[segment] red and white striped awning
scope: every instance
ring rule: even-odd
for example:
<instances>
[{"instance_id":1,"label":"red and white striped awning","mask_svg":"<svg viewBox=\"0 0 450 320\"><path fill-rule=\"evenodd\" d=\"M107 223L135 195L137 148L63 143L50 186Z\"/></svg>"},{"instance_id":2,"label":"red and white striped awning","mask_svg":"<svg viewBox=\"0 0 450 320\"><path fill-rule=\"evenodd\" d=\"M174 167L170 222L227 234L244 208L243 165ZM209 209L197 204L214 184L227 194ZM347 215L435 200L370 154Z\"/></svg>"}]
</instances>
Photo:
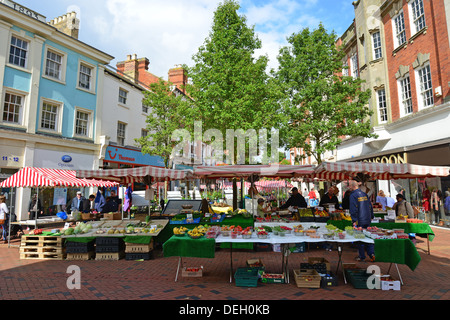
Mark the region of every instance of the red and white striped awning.
<instances>
[{"instance_id":1,"label":"red and white striped awning","mask_svg":"<svg viewBox=\"0 0 450 320\"><path fill-rule=\"evenodd\" d=\"M29 167L25 167L7 179L0 183L0 187L4 188L25 187L23 188L38 187L112 187L118 184L115 182L90 179L82 179L76 177L76 172L72 170L54 169Z\"/></svg>"},{"instance_id":2,"label":"red and white striped awning","mask_svg":"<svg viewBox=\"0 0 450 320\"><path fill-rule=\"evenodd\" d=\"M149 176L156 180L152 182L158 181L171 180L183 180L192 178L192 171L186 170L177 170L151 166L122 169L93 170L80 170L76 172L77 177L82 178L105 179L112 181L117 181L123 184L127 184L137 182L143 182L145 177Z\"/></svg>"},{"instance_id":3,"label":"red and white striped awning","mask_svg":"<svg viewBox=\"0 0 450 320\"><path fill-rule=\"evenodd\" d=\"M254 183L258 190L268 191L271 191L280 189L287 188L291 189L293 186L292 184L284 180L260 180ZM225 181L224 183L224 187L228 188L233 186L231 181ZM247 189L250 188L251 184L250 182L245 181L243 186ZM237 180L236 185L237 183L237 188L240 189L241 187L241 182Z\"/></svg>"},{"instance_id":4,"label":"red and white striped awning","mask_svg":"<svg viewBox=\"0 0 450 320\"><path fill-rule=\"evenodd\" d=\"M236 178L240 177L247 178L253 175L256 175L260 177L271 177L290 178L308 176L314 174L314 166L306 165L301 166L283 165L227 165L225 166L199 166L194 169L194 175L200 178Z\"/></svg>"},{"instance_id":5,"label":"red and white striped awning","mask_svg":"<svg viewBox=\"0 0 450 320\"><path fill-rule=\"evenodd\" d=\"M315 171L313 177L320 180L349 180L355 177L358 173L367 174L370 178L380 180L402 179L432 177L445 177L450 175L450 167L428 166L409 164L393 164L381 163L359 162L325 162L318 166Z\"/></svg>"}]
</instances>

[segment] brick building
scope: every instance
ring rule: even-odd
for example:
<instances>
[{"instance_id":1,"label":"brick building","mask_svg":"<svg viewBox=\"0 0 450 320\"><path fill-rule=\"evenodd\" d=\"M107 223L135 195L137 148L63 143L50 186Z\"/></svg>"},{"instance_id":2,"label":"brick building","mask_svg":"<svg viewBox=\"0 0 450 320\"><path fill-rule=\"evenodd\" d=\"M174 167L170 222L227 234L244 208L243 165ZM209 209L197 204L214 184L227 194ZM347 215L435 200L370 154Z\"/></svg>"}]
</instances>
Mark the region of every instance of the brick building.
<instances>
[{"instance_id":1,"label":"brick building","mask_svg":"<svg viewBox=\"0 0 450 320\"><path fill-rule=\"evenodd\" d=\"M366 86L372 90L370 105L374 112L372 120L373 130L380 136L376 139L355 138L346 140L337 148L337 161L358 161L404 163L427 165L450 165L450 129L448 125L450 118L450 2L445 0L359 0L353 2L355 13L354 25L359 67L359 76L366 81ZM420 181L406 189L412 200L420 198L424 187L437 187L445 192L450 186L450 182L447 178L434 180ZM400 187L386 184L382 187L394 193Z\"/></svg>"}]
</instances>

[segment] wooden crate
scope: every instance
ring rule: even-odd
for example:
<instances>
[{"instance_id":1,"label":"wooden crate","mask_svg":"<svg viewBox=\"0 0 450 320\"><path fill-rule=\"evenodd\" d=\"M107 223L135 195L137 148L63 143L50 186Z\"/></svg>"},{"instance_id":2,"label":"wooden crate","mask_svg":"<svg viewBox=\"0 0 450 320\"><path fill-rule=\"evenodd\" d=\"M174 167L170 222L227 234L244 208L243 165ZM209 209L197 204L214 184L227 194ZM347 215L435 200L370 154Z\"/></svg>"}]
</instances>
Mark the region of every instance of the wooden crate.
<instances>
[{"instance_id":1,"label":"wooden crate","mask_svg":"<svg viewBox=\"0 0 450 320\"><path fill-rule=\"evenodd\" d=\"M124 251L119 251L121 252L109 253L96 253L95 260L111 260L116 261L121 259L125 257L125 255Z\"/></svg>"},{"instance_id":2,"label":"wooden crate","mask_svg":"<svg viewBox=\"0 0 450 320\"><path fill-rule=\"evenodd\" d=\"M67 260L79 260L83 261L90 260L95 258L95 253L94 251L90 251L86 253L67 253L66 261Z\"/></svg>"},{"instance_id":3,"label":"wooden crate","mask_svg":"<svg viewBox=\"0 0 450 320\"><path fill-rule=\"evenodd\" d=\"M122 214L120 213L105 213L103 216L104 219L109 220L122 220Z\"/></svg>"},{"instance_id":4,"label":"wooden crate","mask_svg":"<svg viewBox=\"0 0 450 320\"><path fill-rule=\"evenodd\" d=\"M65 254L59 253L53 253L46 252L42 253L20 253L20 259L22 260L27 259L31 259L50 260L64 260L65 256Z\"/></svg>"},{"instance_id":5,"label":"wooden crate","mask_svg":"<svg viewBox=\"0 0 450 320\"><path fill-rule=\"evenodd\" d=\"M147 253L153 250L153 240L148 244L139 244L129 243L125 243L125 253Z\"/></svg>"},{"instance_id":6,"label":"wooden crate","mask_svg":"<svg viewBox=\"0 0 450 320\"><path fill-rule=\"evenodd\" d=\"M65 249L61 246L54 247L52 246L46 246L42 247L38 246L22 246L18 249L20 253L51 253L60 254L65 253Z\"/></svg>"},{"instance_id":7,"label":"wooden crate","mask_svg":"<svg viewBox=\"0 0 450 320\"><path fill-rule=\"evenodd\" d=\"M47 246L54 246L52 247L61 246L62 248L63 243L63 239L59 236L48 236L28 235L23 235L21 238L21 246L38 246L42 247Z\"/></svg>"},{"instance_id":8,"label":"wooden crate","mask_svg":"<svg viewBox=\"0 0 450 320\"><path fill-rule=\"evenodd\" d=\"M320 288L321 282L321 277L316 270L312 269L302 270L298 270L294 269L294 273L295 281L297 285L297 287L302 288Z\"/></svg>"}]
</instances>

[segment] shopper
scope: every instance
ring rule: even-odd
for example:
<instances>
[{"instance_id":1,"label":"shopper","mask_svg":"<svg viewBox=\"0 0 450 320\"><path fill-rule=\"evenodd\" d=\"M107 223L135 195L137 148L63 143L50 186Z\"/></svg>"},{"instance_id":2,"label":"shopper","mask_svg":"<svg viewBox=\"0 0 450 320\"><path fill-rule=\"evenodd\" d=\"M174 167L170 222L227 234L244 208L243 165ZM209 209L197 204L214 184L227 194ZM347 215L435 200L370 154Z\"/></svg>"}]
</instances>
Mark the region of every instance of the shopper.
<instances>
[{"instance_id":1,"label":"shopper","mask_svg":"<svg viewBox=\"0 0 450 320\"><path fill-rule=\"evenodd\" d=\"M315 206L317 205L316 201L317 203L317 195L314 188L312 188L309 193L308 196L309 199L308 199L310 206Z\"/></svg>"},{"instance_id":2,"label":"shopper","mask_svg":"<svg viewBox=\"0 0 450 320\"><path fill-rule=\"evenodd\" d=\"M265 200L261 198L260 198L256 201L258 202L257 209L257 216L261 218L263 218L267 215L271 214L272 212L272 210L268 207L264 207L264 204Z\"/></svg>"},{"instance_id":3,"label":"shopper","mask_svg":"<svg viewBox=\"0 0 450 320\"><path fill-rule=\"evenodd\" d=\"M414 211L410 203L406 201L406 200L403 194L399 194L396 196L397 202L396 202L393 207L393 211L394 209L396 213L396 216L408 216L408 218L414 218Z\"/></svg>"},{"instance_id":4,"label":"shopper","mask_svg":"<svg viewBox=\"0 0 450 320\"><path fill-rule=\"evenodd\" d=\"M5 202L6 202L6 198L3 194L0 197L0 224L2 228L2 232L1 241L4 241L4 243L7 243L8 217L9 211L7 206Z\"/></svg>"},{"instance_id":5,"label":"shopper","mask_svg":"<svg viewBox=\"0 0 450 320\"><path fill-rule=\"evenodd\" d=\"M390 209L393 209L393 207L396 202L396 200L390 196L390 193L387 193L386 196L386 207Z\"/></svg>"},{"instance_id":6,"label":"shopper","mask_svg":"<svg viewBox=\"0 0 450 320\"><path fill-rule=\"evenodd\" d=\"M344 196L342 200L342 209L344 210L348 210L350 206L349 200L350 200L351 189L350 191L348 188L344 194Z\"/></svg>"},{"instance_id":7,"label":"shopper","mask_svg":"<svg viewBox=\"0 0 450 320\"><path fill-rule=\"evenodd\" d=\"M103 208L103 213L114 213L118 212L118 204L111 197L107 197L106 200L106 202Z\"/></svg>"},{"instance_id":8,"label":"shopper","mask_svg":"<svg viewBox=\"0 0 450 320\"><path fill-rule=\"evenodd\" d=\"M354 227L359 228L366 229L370 226L371 222L374 217L373 208L367 194L360 189L357 181L351 180L349 184L349 189L351 190L350 199L350 213L352 221ZM357 261L365 261L365 253L367 253L371 262L375 262L374 248L374 244L368 244L361 242L359 244L359 254L356 258Z\"/></svg>"},{"instance_id":9,"label":"shopper","mask_svg":"<svg viewBox=\"0 0 450 320\"><path fill-rule=\"evenodd\" d=\"M77 212L75 211L82 212L83 212L83 201L86 199L82 196L82 192L80 191L78 191L75 198L72 199L70 208L71 212Z\"/></svg>"},{"instance_id":10,"label":"shopper","mask_svg":"<svg viewBox=\"0 0 450 320\"><path fill-rule=\"evenodd\" d=\"M43 212L41 202L38 198L37 194L34 194L32 198L29 203L28 213L30 221L31 220L33 220L41 214L42 216Z\"/></svg>"},{"instance_id":11,"label":"shopper","mask_svg":"<svg viewBox=\"0 0 450 320\"><path fill-rule=\"evenodd\" d=\"M431 209L434 214L435 218L435 224L439 224L440 218L440 194L439 190L436 188L434 188L431 194L430 203Z\"/></svg>"},{"instance_id":12,"label":"shopper","mask_svg":"<svg viewBox=\"0 0 450 320\"><path fill-rule=\"evenodd\" d=\"M446 191L445 194L446 195L444 204L444 208L445 214L446 216L450 216L450 191Z\"/></svg>"},{"instance_id":13,"label":"shopper","mask_svg":"<svg viewBox=\"0 0 450 320\"><path fill-rule=\"evenodd\" d=\"M376 202L379 204L381 204L383 212L385 209L386 211L387 201L386 195L385 195L383 190L380 190L376 198Z\"/></svg>"},{"instance_id":14,"label":"shopper","mask_svg":"<svg viewBox=\"0 0 450 320\"><path fill-rule=\"evenodd\" d=\"M88 199L84 199L83 203L82 204L82 211L80 212L87 213L91 213L95 208L95 200L96 196L93 194L91 195L90 195Z\"/></svg>"}]
</instances>

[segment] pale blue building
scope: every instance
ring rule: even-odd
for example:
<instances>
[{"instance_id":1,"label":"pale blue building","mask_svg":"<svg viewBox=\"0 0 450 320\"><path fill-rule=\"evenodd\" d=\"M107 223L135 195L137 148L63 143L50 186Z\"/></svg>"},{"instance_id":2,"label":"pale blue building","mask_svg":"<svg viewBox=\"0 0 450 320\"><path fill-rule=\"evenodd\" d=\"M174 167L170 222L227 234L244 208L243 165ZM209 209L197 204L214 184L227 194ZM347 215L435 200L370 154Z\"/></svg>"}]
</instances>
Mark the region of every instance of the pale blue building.
<instances>
[{"instance_id":1,"label":"pale blue building","mask_svg":"<svg viewBox=\"0 0 450 320\"><path fill-rule=\"evenodd\" d=\"M0 0L0 180L27 166L78 170L83 169L97 169L100 140L99 118L102 114L103 96L104 66L109 64L114 57L78 40L79 22L74 11L50 21L40 14L9 0ZM30 189L17 189L16 201L12 201L19 219L27 219L28 203L31 195ZM52 206L52 194L46 194L46 208Z\"/></svg>"}]
</instances>

